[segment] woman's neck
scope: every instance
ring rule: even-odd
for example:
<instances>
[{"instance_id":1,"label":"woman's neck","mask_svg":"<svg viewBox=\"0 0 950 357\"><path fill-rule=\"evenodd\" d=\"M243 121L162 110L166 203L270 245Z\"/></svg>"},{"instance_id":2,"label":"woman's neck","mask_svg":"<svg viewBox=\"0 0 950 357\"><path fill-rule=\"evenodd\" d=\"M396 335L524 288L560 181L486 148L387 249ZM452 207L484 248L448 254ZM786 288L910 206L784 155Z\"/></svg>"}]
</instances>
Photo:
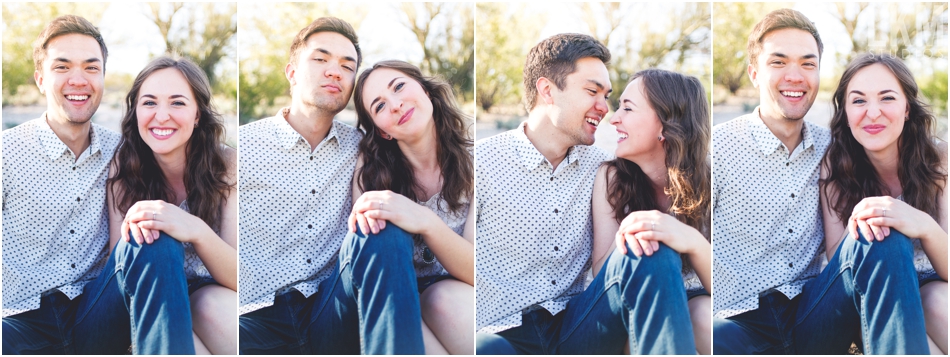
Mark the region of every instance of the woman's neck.
<instances>
[{"instance_id":1,"label":"woman's neck","mask_svg":"<svg viewBox=\"0 0 950 357\"><path fill-rule=\"evenodd\" d=\"M438 157L438 142L433 124L424 134L414 138L406 138L397 142L399 148L409 163L413 172L413 176L416 184L424 190L418 198L421 200L426 201L441 190L442 184L441 166Z\"/></svg>"},{"instance_id":2,"label":"woman's neck","mask_svg":"<svg viewBox=\"0 0 950 357\"><path fill-rule=\"evenodd\" d=\"M872 166L884 185L888 188L890 196L896 197L902 194L902 188L898 173L899 167L899 153L896 144L888 149L876 152L866 151L866 154Z\"/></svg>"},{"instance_id":3,"label":"woman's neck","mask_svg":"<svg viewBox=\"0 0 950 357\"><path fill-rule=\"evenodd\" d=\"M179 204L185 199L187 194L184 183L184 174L186 163L184 149L179 152L171 153L163 155L155 155L156 161L167 183L172 189L175 195L173 204Z\"/></svg>"},{"instance_id":4,"label":"woman's neck","mask_svg":"<svg viewBox=\"0 0 950 357\"><path fill-rule=\"evenodd\" d=\"M656 201L662 212L668 211L671 201L665 191L669 181L669 176L665 161L665 152L659 150L659 152L647 155L634 161L641 169L646 174L649 179L656 198Z\"/></svg>"}]
</instances>

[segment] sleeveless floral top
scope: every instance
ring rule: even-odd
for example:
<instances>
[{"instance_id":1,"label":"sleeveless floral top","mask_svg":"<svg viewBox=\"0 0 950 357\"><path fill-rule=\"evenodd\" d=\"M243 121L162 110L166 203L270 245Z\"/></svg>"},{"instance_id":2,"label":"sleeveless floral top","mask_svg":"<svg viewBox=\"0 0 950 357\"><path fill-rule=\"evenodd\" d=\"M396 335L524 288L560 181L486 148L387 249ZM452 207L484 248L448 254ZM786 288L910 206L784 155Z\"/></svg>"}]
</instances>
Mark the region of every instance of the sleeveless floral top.
<instances>
[{"instance_id":1,"label":"sleeveless floral top","mask_svg":"<svg viewBox=\"0 0 950 357\"><path fill-rule=\"evenodd\" d=\"M428 201L418 203L433 211L445 224L457 234L462 235L470 206L470 200L466 198L461 201L462 207L458 212L452 212L448 210L448 204L442 199L441 192L434 194ZM417 234L413 236L414 243L413 262L417 277L427 277L445 275L449 275L447 272L424 242L421 236Z\"/></svg>"},{"instance_id":2,"label":"sleeveless floral top","mask_svg":"<svg viewBox=\"0 0 950 357\"><path fill-rule=\"evenodd\" d=\"M190 243L183 243L184 251L184 270L187 281L200 278L211 278L211 275L197 254L192 244ZM180 209L190 214L189 207L186 200L179 205Z\"/></svg>"}]
</instances>

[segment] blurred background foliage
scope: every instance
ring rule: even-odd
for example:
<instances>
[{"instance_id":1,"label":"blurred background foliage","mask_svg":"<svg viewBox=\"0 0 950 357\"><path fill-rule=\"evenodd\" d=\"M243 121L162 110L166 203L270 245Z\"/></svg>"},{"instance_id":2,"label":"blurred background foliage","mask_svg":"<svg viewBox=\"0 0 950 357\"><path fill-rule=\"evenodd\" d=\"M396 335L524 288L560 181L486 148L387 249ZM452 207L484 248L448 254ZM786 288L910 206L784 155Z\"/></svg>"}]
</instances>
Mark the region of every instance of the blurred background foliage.
<instances>
[{"instance_id":1,"label":"blurred background foliage","mask_svg":"<svg viewBox=\"0 0 950 357\"><path fill-rule=\"evenodd\" d=\"M242 124L273 115L281 107L289 105L289 84L283 71L289 60L289 49L295 34L321 16L334 16L349 22L357 32L363 56L361 71L379 61L389 59L403 60L420 67L424 74L441 77L452 85L460 103L471 103L474 97L474 15L471 3L388 3L379 5L332 3L241 3L240 20L240 120ZM355 120L351 102L338 119L349 122Z\"/></svg>"},{"instance_id":2,"label":"blurred background foliage","mask_svg":"<svg viewBox=\"0 0 950 357\"><path fill-rule=\"evenodd\" d=\"M45 109L45 97L40 95L33 78L32 44L45 26L56 17L67 14L82 16L97 26L102 34L109 51L106 67L104 96L93 121L116 130L124 109L123 102L135 76L150 60L163 55L188 57L202 68L211 81L215 105L222 114L228 130L228 143L236 144L237 82L236 41L237 22L236 3L6 3L2 4L2 33L3 43L2 68L3 120L5 129L39 116Z\"/></svg>"},{"instance_id":3,"label":"blurred background foliage","mask_svg":"<svg viewBox=\"0 0 950 357\"><path fill-rule=\"evenodd\" d=\"M831 97L848 62L861 53L889 53L902 59L914 74L922 95L938 118L938 131L945 139L947 134L948 62L948 6L946 2L921 3L831 3L809 4L788 2L784 3L714 3L713 79L714 83L714 122L719 123L752 110L758 103L758 91L752 87L747 74L748 61L746 51L748 36L755 24L770 11L782 8L791 8L801 12L815 23L824 44L824 52L820 64L820 89L818 99L806 119L827 125L832 111Z\"/></svg>"}]
</instances>

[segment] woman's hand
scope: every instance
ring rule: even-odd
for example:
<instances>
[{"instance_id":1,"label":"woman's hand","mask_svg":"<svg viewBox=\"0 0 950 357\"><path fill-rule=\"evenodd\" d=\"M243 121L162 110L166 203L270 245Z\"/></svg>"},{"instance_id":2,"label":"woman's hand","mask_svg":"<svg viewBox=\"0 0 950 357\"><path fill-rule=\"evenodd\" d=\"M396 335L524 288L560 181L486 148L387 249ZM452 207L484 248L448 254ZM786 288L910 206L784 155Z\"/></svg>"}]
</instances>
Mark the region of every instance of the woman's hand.
<instances>
[{"instance_id":1,"label":"woman's hand","mask_svg":"<svg viewBox=\"0 0 950 357\"><path fill-rule=\"evenodd\" d=\"M653 210L651 211L638 211L630 213L621 223L615 238L615 243L622 253L626 254L627 250L625 243L629 244L634 253L637 257L644 255L650 256L659 249L659 241L676 251L683 254L690 254L696 246L697 239L705 241L700 232L670 216L659 211Z\"/></svg>"},{"instance_id":2,"label":"woman's hand","mask_svg":"<svg viewBox=\"0 0 950 357\"><path fill-rule=\"evenodd\" d=\"M134 204L127 212L121 226L122 237L127 243L130 239L129 234L130 230L133 237L138 244L145 242L149 244L158 239L160 230L179 241L193 243L197 238L207 234L201 230L212 230L201 219L184 211L179 207L160 200L151 201L140 201ZM211 236L216 236L212 231Z\"/></svg>"},{"instance_id":3,"label":"woman's hand","mask_svg":"<svg viewBox=\"0 0 950 357\"><path fill-rule=\"evenodd\" d=\"M859 239L858 230L869 240L883 241L890 233L890 229L896 229L908 237L926 239L927 233L937 229L943 231L932 217L900 200L887 196L865 198L856 205L848 222L847 228L853 239Z\"/></svg>"},{"instance_id":4,"label":"woman's hand","mask_svg":"<svg viewBox=\"0 0 950 357\"><path fill-rule=\"evenodd\" d=\"M441 221L431 210L399 194L388 191L371 191L365 192L354 202L352 212L348 219L348 227L351 232L356 232L357 225L362 232L376 234L385 227L387 221L392 223L409 233L416 234L425 234L430 222Z\"/></svg>"}]
</instances>

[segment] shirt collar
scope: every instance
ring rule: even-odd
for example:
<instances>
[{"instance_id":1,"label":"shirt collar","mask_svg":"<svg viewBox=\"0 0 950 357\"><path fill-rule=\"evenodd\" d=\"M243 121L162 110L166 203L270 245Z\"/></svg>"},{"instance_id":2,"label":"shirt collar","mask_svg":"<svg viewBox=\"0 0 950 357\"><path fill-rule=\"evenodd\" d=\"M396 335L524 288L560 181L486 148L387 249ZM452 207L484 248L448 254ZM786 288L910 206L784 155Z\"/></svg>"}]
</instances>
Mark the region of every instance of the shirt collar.
<instances>
[{"instance_id":1,"label":"shirt collar","mask_svg":"<svg viewBox=\"0 0 950 357\"><path fill-rule=\"evenodd\" d=\"M281 147L286 150L290 150L294 146L301 140L306 141L304 137L291 126L287 120L287 116L289 113L289 107L283 107L276 115L274 119L276 135ZM330 130L323 141L327 141L333 139L339 140L337 122L334 120L331 124Z\"/></svg>"},{"instance_id":2,"label":"shirt collar","mask_svg":"<svg viewBox=\"0 0 950 357\"><path fill-rule=\"evenodd\" d=\"M38 128L38 136L46 154L50 160L55 160L65 153L69 154L71 152L66 144L62 142L49 125L47 117L47 113L44 112ZM95 129L95 125L90 124L89 134L90 136L90 145L87 150L90 155L96 154L101 149L100 141ZM79 157L84 153L74 153Z\"/></svg>"},{"instance_id":3,"label":"shirt collar","mask_svg":"<svg viewBox=\"0 0 950 357\"><path fill-rule=\"evenodd\" d=\"M783 147L783 143L779 140L765 124L761 116L759 107L756 107L755 111L750 115L754 116L748 121L750 130L759 150L766 156ZM810 123L804 121L802 131L803 139L801 145L803 150L813 146L814 141L809 129ZM789 152L794 152L796 148L788 148Z\"/></svg>"},{"instance_id":4,"label":"shirt collar","mask_svg":"<svg viewBox=\"0 0 950 357\"><path fill-rule=\"evenodd\" d=\"M526 122L522 122L517 129L513 131L513 144L519 160L526 170L530 171L547 162L546 158L540 153L534 145L527 137L525 133L526 126ZM563 163L570 165L577 161L580 158L575 146L568 149L568 154Z\"/></svg>"}]
</instances>

